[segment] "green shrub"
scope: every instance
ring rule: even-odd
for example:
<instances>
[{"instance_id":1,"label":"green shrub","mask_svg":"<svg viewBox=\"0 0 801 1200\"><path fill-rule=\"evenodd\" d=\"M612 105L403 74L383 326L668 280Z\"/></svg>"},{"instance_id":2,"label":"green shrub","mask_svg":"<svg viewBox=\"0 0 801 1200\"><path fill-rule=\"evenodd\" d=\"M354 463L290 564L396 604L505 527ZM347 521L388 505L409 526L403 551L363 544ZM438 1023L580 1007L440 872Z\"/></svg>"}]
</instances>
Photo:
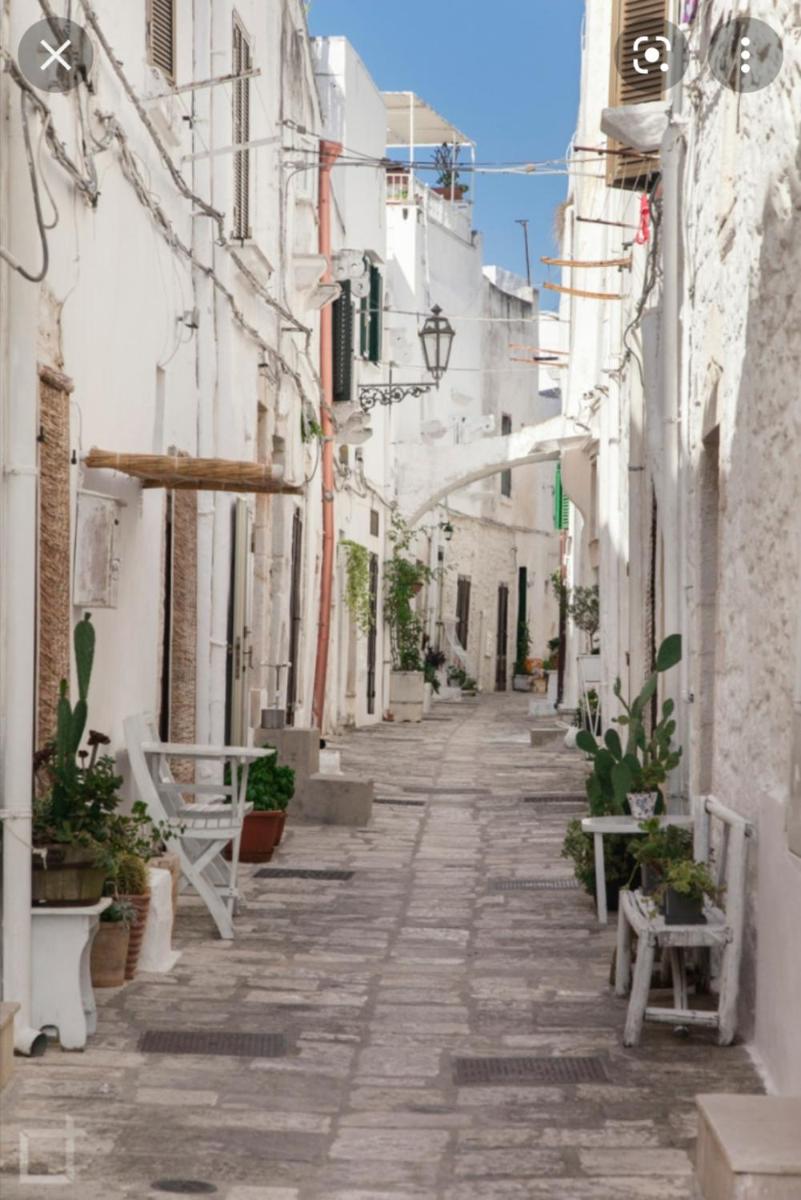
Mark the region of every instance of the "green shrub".
<instances>
[{"instance_id":1,"label":"green shrub","mask_svg":"<svg viewBox=\"0 0 801 1200\"><path fill-rule=\"evenodd\" d=\"M582 829L580 819L574 818L568 825L561 853L562 857L573 861L575 877L590 895L595 895L596 879L594 857L594 840L592 835L585 833ZM630 846L631 839L624 835L612 835L604 837L605 874L607 886L624 886L631 878L635 865Z\"/></svg>"},{"instance_id":2,"label":"green shrub","mask_svg":"<svg viewBox=\"0 0 801 1200\"><path fill-rule=\"evenodd\" d=\"M255 811L286 811L295 789L295 771L286 765L278 765L277 754L254 760L249 769L246 798L248 803L252 804ZM225 781L227 785L230 781L230 769L226 766ZM238 769L238 781L241 781L241 765ZM275 749L265 745L264 749Z\"/></svg>"},{"instance_id":3,"label":"green shrub","mask_svg":"<svg viewBox=\"0 0 801 1200\"><path fill-rule=\"evenodd\" d=\"M140 896L149 892L148 873L145 861L136 854L125 853L120 855L116 863L113 878L114 887L117 894L123 896Z\"/></svg>"}]
</instances>

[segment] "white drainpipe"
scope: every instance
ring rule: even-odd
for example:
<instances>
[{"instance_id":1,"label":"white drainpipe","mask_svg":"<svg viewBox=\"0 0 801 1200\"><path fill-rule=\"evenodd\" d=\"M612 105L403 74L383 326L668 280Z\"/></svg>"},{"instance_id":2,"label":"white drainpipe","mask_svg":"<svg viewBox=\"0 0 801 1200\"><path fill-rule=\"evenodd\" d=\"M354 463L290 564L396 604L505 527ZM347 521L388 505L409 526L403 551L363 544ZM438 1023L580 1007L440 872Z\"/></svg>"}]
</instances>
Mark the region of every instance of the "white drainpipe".
<instances>
[{"instance_id":1,"label":"white drainpipe","mask_svg":"<svg viewBox=\"0 0 801 1200\"><path fill-rule=\"evenodd\" d=\"M4 717L0 747L3 834L2 875L3 917L2 998L20 1005L15 1017L14 1046L19 1053L27 1055L44 1053L47 1037L32 1026L31 911L32 865L32 779L35 653L37 479L35 330L38 301L38 286L20 280L4 264L0 268L0 361L5 365L0 381L2 397L2 511L3 591L0 606L3 668L0 684ZM10 159L19 148L18 116L12 111L5 153L0 160L0 244L10 244ZM40 251L37 238L24 236L24 222L14 222L15 249L23 261L35 262ZM0 103L0 117L8 111L10 85L6 76ZM4 11L0 41L7 45L8 13Z\"/></svg>"}]
</instances>

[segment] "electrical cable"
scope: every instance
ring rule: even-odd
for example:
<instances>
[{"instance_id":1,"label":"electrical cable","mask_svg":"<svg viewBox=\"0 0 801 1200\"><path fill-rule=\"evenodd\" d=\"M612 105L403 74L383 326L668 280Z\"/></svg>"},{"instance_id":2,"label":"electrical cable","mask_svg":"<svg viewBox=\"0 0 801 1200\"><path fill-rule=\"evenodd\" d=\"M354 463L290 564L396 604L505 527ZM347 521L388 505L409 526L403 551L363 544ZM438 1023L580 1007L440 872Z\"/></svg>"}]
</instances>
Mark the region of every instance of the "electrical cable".
<instances>
[{"instance_id":1,"label":"electrical cable","mask_svg":"<svg viewBox=\"0 0 801 1200\"><path fill-rule=\"evenodd\" d=\"M49 266L49 250L45 225L42 212L40 195L26 108L27 99L25 93L20 93L21 117L26 156L33 197L35 214L39 233L42 253L42 266L38 273L34 274L26 270L10 252L0 246L0 257L5 261L19 274L29 282L39 283L46 277Z\"/></svg>"}]
</instances>

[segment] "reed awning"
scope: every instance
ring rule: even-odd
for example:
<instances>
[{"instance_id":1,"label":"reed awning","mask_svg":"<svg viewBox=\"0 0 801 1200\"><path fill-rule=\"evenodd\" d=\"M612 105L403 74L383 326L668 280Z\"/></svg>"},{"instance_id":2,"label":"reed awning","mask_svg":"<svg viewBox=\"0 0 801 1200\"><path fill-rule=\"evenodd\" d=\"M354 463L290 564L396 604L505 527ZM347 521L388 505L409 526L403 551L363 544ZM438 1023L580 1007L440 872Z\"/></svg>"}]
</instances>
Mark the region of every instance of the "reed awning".
<instances>
[{"instance_id":1,"label":"reed awning","mask_svg":"<svg viewBox=\"0 0 801 1200\"><path fill-rule=\"evenodd\" d=\"M124 454L92 448L84 460L86 467L94 469L111 469L141 480L145 488L161 487L173 490L221 491L278 494L301 494L302 488L287 483L275 475L269 466L248 461L200 458L181 455Z\"/></svg>"}]
</instances>

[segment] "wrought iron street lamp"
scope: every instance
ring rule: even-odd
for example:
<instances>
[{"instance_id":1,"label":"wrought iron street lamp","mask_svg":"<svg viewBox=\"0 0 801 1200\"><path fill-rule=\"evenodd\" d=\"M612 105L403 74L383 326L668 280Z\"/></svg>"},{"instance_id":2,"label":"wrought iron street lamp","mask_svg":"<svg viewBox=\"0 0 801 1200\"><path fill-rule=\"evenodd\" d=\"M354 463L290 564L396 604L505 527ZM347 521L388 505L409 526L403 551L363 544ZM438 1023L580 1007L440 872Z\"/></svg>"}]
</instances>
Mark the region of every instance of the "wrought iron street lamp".
<instances>
[{"instance_id":1,"label":"wrought iron street lamp","mask_svg":"<svg viewBox=\"0 0 801 1200\"><path fill-rule=\"evenodd\" d=\"M398 383L393 381L391 365L388 384L360 385L358 391L360 408L367 413L377 405L389 406L400 402L409 396L419 397L429 392L434 386L438 386L448 368L455 332L439 306L435 305L419 332L426 367L435 383Z\"/></svg>"},{"instance_id":2,"label":"wrought iron street lamp","mask_svg":"<svg viewBox=\"0 0 801 1200\"><path fill-rule=\"evenodd\" d=\"M419 333L427 369L438 385L448 368L455 332L447 318L443 316L441 306L435 305Z\"/></svg>"}]
</instances>

